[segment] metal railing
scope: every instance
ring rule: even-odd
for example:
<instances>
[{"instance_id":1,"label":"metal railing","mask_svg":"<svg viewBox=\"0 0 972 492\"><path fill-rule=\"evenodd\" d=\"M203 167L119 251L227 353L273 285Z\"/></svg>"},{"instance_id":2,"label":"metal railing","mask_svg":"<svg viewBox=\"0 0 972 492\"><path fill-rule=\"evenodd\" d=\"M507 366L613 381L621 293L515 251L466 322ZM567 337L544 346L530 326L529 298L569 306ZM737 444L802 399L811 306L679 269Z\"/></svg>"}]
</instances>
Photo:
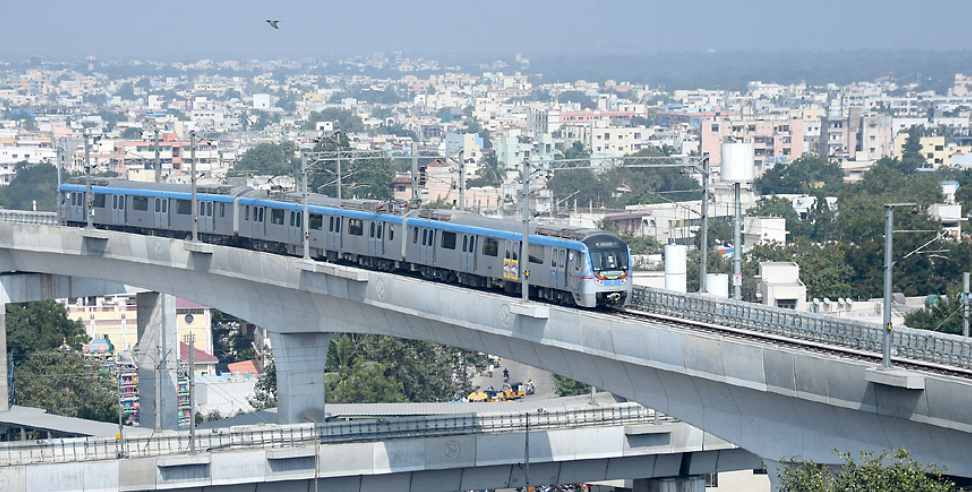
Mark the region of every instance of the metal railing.
<instances>
[{"instance_id":1,"label":"metal railing","mask_svg":"<svg viewBox=\"0 0 972 492\"><path fill-rule=\"evenodd\" d=\"M883 327L879 324L838 319L822 315L727 299L717 299L696 294L688 294L644 287L635 287L630 306L636 310L688 320L770 334L797 340L803 340L879 354L882 350ZM949 334L896 326L892 333L892 353L895 358L926 362L947 366L972 369L972 339Z\"/></svg>"},{"instance_id":2,"label":"metal railing","mask_svg":"<svg viewBox=\"0 0 972 492\"><path fill-rule=\"evenodd\" d=\"M398 439L524 431L615 425L665 423L677 421L633 403L623 403L610 406L568 410L482 415L465 415L384 419L320 424L266 425L197 430L195 436L195 449L200 452L241 448L282 448L311 445L318 439L322 444ZM89 461L96 460L190 454L190 434L172 431L145 437L134 437L119 441L112 438L70 438L0 444L0 466Z\"/></svg>"},{"instance_id":3,"label":"metal railing","mask_svg":"<svg viewBox=\"0 0 972 492\"><path fill-rule=\"evenodd\" d=\"M58 225L58 218L56 212L43 212L3 209L0 209L0 221L7 222L30 224L53 225Z\"/></svg>"}]
</instances>

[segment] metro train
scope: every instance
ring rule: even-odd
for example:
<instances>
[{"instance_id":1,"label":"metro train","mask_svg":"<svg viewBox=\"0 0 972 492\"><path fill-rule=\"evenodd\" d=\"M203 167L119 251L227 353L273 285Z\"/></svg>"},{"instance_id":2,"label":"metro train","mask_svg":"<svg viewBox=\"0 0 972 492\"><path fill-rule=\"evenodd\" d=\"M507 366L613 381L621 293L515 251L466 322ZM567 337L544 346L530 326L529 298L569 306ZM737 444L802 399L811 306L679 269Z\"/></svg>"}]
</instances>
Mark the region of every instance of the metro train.
<instances>
[{"instance_id":1,"label":"metro train","mask_svg":"<svg viewBox=\"0 0 972 492\"><path fill-rule=\"evenodd\" d=\"M417 274L423 278L483 289L498 289L512 295L521 293L520 272L521 226L517 221L489 218L463 211L422 209L405 212L389 209L390 203L373 200L340 200L317 194L308 195L310 253L314 259L349 264L380 271ZM617 236L605 231L543 226L530 235L527 272L531 297L558 304L591 308L625 305L632 288L631 257L627 244ZM199 237L204 242L295 256L303 255L303 210L301 193L275 193L238 186L221 185L197 187ZM90 212L94 227L184 239L192 237L191 190L189 185L92 178L93 205ZM60 186L58 212L61 221L71 226L86 225L85 183L70 182Z\"/></svg>"}]
</instances>

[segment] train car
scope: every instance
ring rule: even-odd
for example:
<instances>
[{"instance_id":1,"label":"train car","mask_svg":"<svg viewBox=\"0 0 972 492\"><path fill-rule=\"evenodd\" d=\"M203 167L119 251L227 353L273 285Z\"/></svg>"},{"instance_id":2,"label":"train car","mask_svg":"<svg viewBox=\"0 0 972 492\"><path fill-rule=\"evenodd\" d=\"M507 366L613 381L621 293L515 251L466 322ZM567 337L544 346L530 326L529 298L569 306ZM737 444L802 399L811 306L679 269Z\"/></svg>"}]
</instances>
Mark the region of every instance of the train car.
<instances>
[{"instance_id":1,"label":"train car","mask_svg":"<svg viewBox=\"0 0 972 492\"><path fill-rule=\"evenodd\" d=\"M521 225L515 220L488 218L462 211L422 209L396 214L386 202L370 200L340 200L312 193L308 200L308 233L312 258L352 264L371 269L416 274L428 279L484 289L499 289L513 296L521 292L521 274L526 264L531 297L559 304L587 307L620 306L628 300L632 287L630 254L626 243L614 234L597 230L542 226L531 233L526 258L521 258ZM301 255L303 251L304 211L300 193L274 194L258 190L223 185L197 188L199 232L202 241L282 254ZM89 210L85 199L86 185L66 182L60 189L59 214L64 222L73 225L83 226L89 213L96 227L180 238L190 237L192 227L190 186L99 179L92 181L93 204Z\"/></svg>"}]
</instances>

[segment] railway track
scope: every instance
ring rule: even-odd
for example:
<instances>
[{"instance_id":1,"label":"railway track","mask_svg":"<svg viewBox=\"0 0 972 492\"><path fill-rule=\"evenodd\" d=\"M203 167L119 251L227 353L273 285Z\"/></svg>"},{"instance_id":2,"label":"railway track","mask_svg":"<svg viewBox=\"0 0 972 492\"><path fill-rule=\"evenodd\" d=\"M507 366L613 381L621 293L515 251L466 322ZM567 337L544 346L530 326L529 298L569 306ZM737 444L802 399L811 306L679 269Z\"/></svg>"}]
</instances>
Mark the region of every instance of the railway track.
<instances>
[{"instance_id":1,"label":"railway track","mask_svg":"<svg viewBox=\"0 0 972 492\"><path fill-rule=\"evenodd\" d=\"M670 325L680 326L696 332L701 331L739 340L754 341L778 347L798 349L881 365L882 355L878 353L836 345L776 335L772 334L692 320L687 320L671 316L643 311L636 308L629 307L622 309L616 309L613 314L626 319L645 321L660 321ZM972 369L949 366L901 357L891 356L896 367L972 380Z\"/></svg>"}]
</instances>

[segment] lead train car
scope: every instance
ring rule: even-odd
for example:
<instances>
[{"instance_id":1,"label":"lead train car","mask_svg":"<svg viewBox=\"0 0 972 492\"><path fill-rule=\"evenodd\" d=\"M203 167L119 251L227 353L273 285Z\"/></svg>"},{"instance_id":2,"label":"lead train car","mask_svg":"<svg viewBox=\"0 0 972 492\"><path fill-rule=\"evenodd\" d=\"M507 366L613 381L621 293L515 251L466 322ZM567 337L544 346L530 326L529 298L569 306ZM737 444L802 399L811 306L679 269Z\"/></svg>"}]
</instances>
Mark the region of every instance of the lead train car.
<instances>
[{"instance_id":1,"label":"lead train car","mask_svg":"<svg viewBox=\"0 0 972 492\"><path fill-rule=\"evenodd\" d=\"M309 200L309 232L312 257L353 264L376 270L416 273L429 279L478 288L500 289L512 295L520 292L520 226L516 221L488 218L464 212L447 210L420 210L401 215L382 212L383 202L360 200L339 200L311 193ZM622 305L629 299L632 286L630 253L625 242L611 233L589 229L538 227L530 237L528 257L531 296L559 304L592 307ZM299 194L274 194L242 187L220 186L200 186L198 190L200 238L207 242L290 255L302 254L303 210ZM186 239L191 235L191 188L187 185L99 179L93 182L92 220L96 227ZM85 225L85 185L68 182L60 187L59 215L68 225Z\"/></svg>"}]
</instances>

